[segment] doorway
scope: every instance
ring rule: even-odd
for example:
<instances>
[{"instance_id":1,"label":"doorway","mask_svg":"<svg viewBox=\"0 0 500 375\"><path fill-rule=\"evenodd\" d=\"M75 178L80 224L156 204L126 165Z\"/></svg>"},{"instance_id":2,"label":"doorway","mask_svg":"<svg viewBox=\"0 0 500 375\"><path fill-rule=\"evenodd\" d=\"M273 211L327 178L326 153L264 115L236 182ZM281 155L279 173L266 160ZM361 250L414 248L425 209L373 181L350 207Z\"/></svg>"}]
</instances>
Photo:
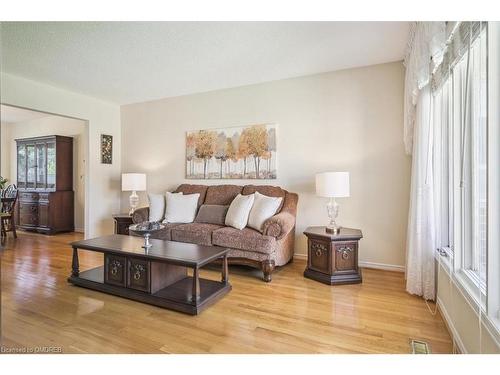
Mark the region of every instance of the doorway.
<instances>
[{"instance_id":1,"label":"doorway","mask_svg":"<svg viewBox=\"0 0 500 375\"><path fill-rule=\"evenodd\" d=\"M86 203L86 186L88 138L88 121L8 105L0 104L0 175L8 180L8 184L16 184L19 188L43 192L48 186L52 186L54 175L53 166L47 164L49 153L58 153L50 148L52 144L62 144L57 161L61 164L68 161L66 157L59 158L67 146L62 142L71 143L70 155L73 162L68 164L70 186L64 190L72 190L72 205L73 209L72 222L74 231L84 233L85 229ZM31 140L39 145L30 148ZM45 168L39 168L37 164L45 163ZM33 157L34 163L27 161L29 156ZM45 197L45 193L40 193L37 199ZM18 159L27 158L26 162ZM53 141L52 136L58 136ZM44 228L40 227L42 233Z\"/></svg>"}]
</instances>

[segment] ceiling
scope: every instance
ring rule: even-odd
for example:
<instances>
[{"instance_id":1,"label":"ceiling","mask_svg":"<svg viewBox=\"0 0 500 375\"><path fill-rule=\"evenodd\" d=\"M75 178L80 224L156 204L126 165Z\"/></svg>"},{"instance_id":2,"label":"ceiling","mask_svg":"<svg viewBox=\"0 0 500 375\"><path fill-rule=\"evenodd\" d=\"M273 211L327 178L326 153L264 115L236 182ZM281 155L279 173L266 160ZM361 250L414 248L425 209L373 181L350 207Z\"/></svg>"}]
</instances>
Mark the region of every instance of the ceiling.
<instances>
[{"instance_id":1,"label":"ceiling","mask_svg":"<svg viewBox=\"0 0 500 375\"><path fill-rule=\"evenodd\" d=\"M46 117L53 116L46 113L24 109L10 106L1 104L0 107L0 121L3 123L18 123Z\"/></svg>"},{"instance_id":2,"label":"ceiling","mask_svg":"<svg viewBox=\"0 0 500 375\"><path fill-rule=\"evenodd\" d=\"M126 104L245 85L336 70L402 60L408 35L409 23L405 22L3 22L1 26L2 71L85 94L119 104Z\"/></svg>"}]
</instances>

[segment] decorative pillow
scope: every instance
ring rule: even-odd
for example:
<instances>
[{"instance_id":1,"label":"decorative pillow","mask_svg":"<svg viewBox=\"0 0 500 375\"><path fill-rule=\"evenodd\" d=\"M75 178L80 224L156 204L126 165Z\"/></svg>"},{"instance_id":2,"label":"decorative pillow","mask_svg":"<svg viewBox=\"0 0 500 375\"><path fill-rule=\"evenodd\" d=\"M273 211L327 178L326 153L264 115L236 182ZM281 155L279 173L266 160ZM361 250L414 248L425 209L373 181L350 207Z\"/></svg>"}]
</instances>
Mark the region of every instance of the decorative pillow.
<instances>
[{"instance_id":1,"label":"decorative pillow","mask_svg":"<svg viewBox=\"0 0 500 375\"><path fill-rule=\"evenodd\" d=\"M166 203L165 218L162 223L192 223L194 220L196 215L198 199L200 195L199 193L186 195L175 193L166 192Z\"/></svg>"},{"instance_id":2,"label":"decorative pillow","mask_svg":"<svg viewBox=\"0 0 500 375\"><path fill-rule=\"evenodd\" d=\"M196 217L195 222L213 224L224 225L226 216L229 206L221 205L202 205L200 208Z\"/></svg>"},{"instance_id":3,"label":"decorative pillow","mask_svg":"<svg viewBox=\"0 0 500 375\"><path fill-rule=\"evenodd\" d=\"M165 210L165 198L163 194L158 194L148 193L149 207L149 222L160 221L164 218Z\"/></svg>"},{"instance_id":4,"label":"decorative pillow","mask_svg":"<svg viewBox=\"0 0 500 375\"><path fill-rule=\"evenodd\" d=\"M229 206L225 220L225 225L233 227L237 229L242 229L247 226L250 211L254 202L254 194L244 196L239 193L233 200Z\"/></svg>"},{"instance_id":5,"label":"decorative pillow","mask_svg":"<svg viewBox=\"0 0 500 375\"><path fill-rule=\"evenodd\" d=\"M248 226L262 232L264 222L270 218L275 215L280 206L282 201L282 197L271 197L255 192L255 196L254 203L250 212L248 222Z\"/></svg>"}]
</instances>

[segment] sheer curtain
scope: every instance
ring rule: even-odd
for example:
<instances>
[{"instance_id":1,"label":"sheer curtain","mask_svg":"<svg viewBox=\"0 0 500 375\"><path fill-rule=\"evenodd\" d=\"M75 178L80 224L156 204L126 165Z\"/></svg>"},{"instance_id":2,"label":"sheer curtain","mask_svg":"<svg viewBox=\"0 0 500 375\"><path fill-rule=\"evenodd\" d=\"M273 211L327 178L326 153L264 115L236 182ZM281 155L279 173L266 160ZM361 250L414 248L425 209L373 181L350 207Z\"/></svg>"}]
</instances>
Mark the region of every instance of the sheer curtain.
<instances>
[{"instance_id":1,"label":"sheer curtain","mask_svg":"<svg viewBox=\"0 0 500 375\"><path fill-rule=\"evenodd\" d=\"M407 245L407 291L412 294L420 295L427 299L435 299L434 260L434 251L436 244L435 199L433 154L435 134L433 125L434 107L437 103L428 85L419 92L415 115L412 157L411 187Z\"/></svg>"},{"instance_id":2,"label":"sheer curtain","mask_svg":"<svg viewBox=\"0 0 500 375\"><path fill-rule=\"evenodd\" d=\"M478 191L479 203L475 216L481 219L474 222L481 223L482 212L486 212L485 190L473 185L463 184L465 177L470 177L468 160L477 161L476 174L485 176L485 153L475 152L484 159L463 158L473 151L484 151L484 147L471 148L471 139L485 139L485 135L477 131L480 125L470 123L474 116L479 122L487 120L480 115L472 116L485 98L475 92L484 85L487 77L482 77L479 70L481 58L477 52L473 43L480 36L484 29L480 22L418 22L414 25L405 62L406 67L405 88L405 146L412 154L412 169L407 241L407 292L435 300L435 269L434 254L439 247L450 247L454 244L453 221L454 213L453 195L458 173L465 192ZM485 258L478 254L469 261L471 269L480 271ZM485 247L485 234L476 241L478 247ZM477 75L476 84L470 84L469 73ZM460 163L461 173L455 170ZM471 198L464 203L471 205ZM461 160L455 155L460 152ZM475 179L465 178L466 182ZM459 143L452 141L459 138ZM470 214L461 216L474 216Z\"/></svg>"}]
</instances>

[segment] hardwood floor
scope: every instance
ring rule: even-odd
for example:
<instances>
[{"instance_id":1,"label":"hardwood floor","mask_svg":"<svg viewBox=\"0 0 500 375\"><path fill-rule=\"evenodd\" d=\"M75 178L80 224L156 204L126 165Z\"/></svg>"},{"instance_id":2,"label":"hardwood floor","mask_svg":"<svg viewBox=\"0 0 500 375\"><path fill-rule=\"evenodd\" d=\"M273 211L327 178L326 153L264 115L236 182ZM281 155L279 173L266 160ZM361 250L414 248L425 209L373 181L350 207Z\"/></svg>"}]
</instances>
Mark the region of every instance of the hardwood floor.
<instances>
[{"instance_id":1,"label":"hardwood floor","mask_svg":"<svg viewBox=\"0 0 500 375\"><path fill-rule=\"evenodd\" d=\"M407 294L404 289L404 277L402 273L363 269L363 284L331 287L302 277L305 262L297 260L275 272L272 283L265 283L253 276L257 272L244 268L230 267L230 280L234 288L227 296L198 316L191 316L69 285L66 280L71 268L71 249L67 244L82 237L77 233L48 236L20 232L17 241L9 236L1 257L1 335L1 342L4 347L23 347L52 346L61 347L63 353L410 353L409 338L421 339L429 342L433 353L452 353L451 340L440 315L432 316L422 299ZM80 250L80 270L101 265L102 255ZM215 279L221 276L219 272L204 269L201 276Z\"/></svg>"}]
</instances>

